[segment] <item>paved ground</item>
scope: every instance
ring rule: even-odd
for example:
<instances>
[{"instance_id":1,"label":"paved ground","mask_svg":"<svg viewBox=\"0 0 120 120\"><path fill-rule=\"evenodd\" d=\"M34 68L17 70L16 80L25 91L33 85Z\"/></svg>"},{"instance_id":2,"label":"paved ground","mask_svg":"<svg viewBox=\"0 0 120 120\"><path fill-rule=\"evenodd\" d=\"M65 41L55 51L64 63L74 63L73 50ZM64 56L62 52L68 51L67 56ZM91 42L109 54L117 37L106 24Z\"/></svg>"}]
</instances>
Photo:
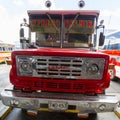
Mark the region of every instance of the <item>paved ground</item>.
<instances>
[{"instance_id":1,"label":"paved ground","mask_svg":"<svg viewBox=\"0 0 120 120\"><path fill-rule=\"evenodd\" d=\"M76 114L66 113L57 113L43 112L39 112L39 114L35 117L34 117L27 115L23 112L21 112L21 109L13 109L11 113L7 116L5 120L118 120L120 119L115 115L116 114L112 112L102 113L97 114L97 116L95 115L91 115L89 118L85 119L81 119L83 118L78 119L78 117L76 117Z\"/></svg>"},{"instance_id":2,"label":"paved ground","mask_svg":"<svg viewBox=\"0 0 120 120\"><path fill-rule=\"evenodd\" d=\"M4 73L8 73L11 67L10 65L2 64L0 64L0 75Z\"/></svg>"},{"instance_id":3,"label":"paved ground","mask_svg":"<svg viewBox=\"0 0 120 120\"><path fill-rule=\"evenodd\" d=\"M0 92L5 88L10 85L9 78L9 72L11 68L11 66L9 65L4 64L0 64Z\"/></svg>"},{"instance_id":4,"label":"paved ground","mask_svg":"<svg viewBox=\"0 0 120 120\"><path fill-rule=\"evenodd\" d=\"M120 79L117 79L119 80L111 81L110 86L106 91L106 94L109 95L116 95L120 101Z\"/></svg>"}]
</instances>

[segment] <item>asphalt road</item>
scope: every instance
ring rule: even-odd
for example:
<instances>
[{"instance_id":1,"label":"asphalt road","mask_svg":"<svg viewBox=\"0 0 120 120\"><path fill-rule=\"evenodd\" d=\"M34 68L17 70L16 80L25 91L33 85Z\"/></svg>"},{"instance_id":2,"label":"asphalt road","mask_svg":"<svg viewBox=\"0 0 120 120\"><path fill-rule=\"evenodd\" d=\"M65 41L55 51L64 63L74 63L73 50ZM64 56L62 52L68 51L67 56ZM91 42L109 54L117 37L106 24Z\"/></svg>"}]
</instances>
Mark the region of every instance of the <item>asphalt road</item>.
<instances>
[{"instance_id":1,"label":"asphalt road","mask_svg":"<svg viewBox=\"0 0 120 120\"><path fill-rule=\"evenodd\" d=\"M22 113L21 109L15 108L15 110L14 108L8 116L7 116L5 120L78 120L78 119L75 114L61 113L54 113L44 112L40 112L36 117L32 117L27 115L23 112ZM5 88L10 85L9 78L9 73L11 66L9 66L5 64L0 64L0 92ZM119 118L112 112L110 113L101 113L96 116L90 116L90 118L86 119L79 119L82 120L119 120ZM120 80L115 80L117 81L111 81L110 86L106 91L106 94L111 95L117 95L120 100Z\"/></svg>"},{"instance_id":2,"label":"asphalt road","mask_svg":"<svg viewBox=\"0 0 120 120\"><path fill-rule=\"evenodd\" d=\"M116 95L120 101L120 79L118 79L114 81L111 81L110 86L106 91L106 94L109 95Z\"/></svg>"},{"instance_id":3,"label":"asphalt road","mask_svg":"<svg viewBox=\"0 0 120 120\"><path fill-rule=\"evenodd\" d=\"M9 78L9 74L11 66L4 64L0 64L0 92L5 88L10 85Z\"/></svg>"}]
</instances>

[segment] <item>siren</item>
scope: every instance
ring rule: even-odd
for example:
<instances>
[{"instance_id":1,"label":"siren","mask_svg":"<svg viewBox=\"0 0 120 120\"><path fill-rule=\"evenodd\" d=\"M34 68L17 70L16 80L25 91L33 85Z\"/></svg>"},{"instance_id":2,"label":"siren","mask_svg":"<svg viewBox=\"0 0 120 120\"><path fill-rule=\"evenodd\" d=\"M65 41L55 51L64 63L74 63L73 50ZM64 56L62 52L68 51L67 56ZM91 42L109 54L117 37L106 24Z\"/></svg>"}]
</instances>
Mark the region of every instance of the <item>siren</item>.
<instances>
[{"instance_id":1,"label":"siren","mask_svg":"<svg viewBox=\"0 0 120 120\"><path fill-rule=\"evenodd\" d=\"M45 6L48 8L50 8L52 4L50 0L48 0L45 2Z\"/></svg>"},{"instance_id":2,"label":"siren","mask_svg":"<svg viewBox=\"0 0 120 120\"><path fill-rule=\"evenodd\" d=\"M78 4L79 7L82 8L85 6L85 2L82 0L80 0Z\"/></svg>"}]
</instances>

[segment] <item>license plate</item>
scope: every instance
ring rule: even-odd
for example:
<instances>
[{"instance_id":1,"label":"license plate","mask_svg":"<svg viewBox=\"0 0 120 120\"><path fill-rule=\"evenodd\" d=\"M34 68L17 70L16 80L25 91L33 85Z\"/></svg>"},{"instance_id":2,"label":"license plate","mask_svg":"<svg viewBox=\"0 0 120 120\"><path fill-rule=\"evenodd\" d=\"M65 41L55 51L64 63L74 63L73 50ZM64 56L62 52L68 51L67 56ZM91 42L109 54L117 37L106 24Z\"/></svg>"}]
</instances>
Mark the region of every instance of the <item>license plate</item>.
<instances>
[{"instance_id":1,"label":"license plate","mask_svg":"<svg viewBox=\"0 0 120 120\"><path fill-rule=\"evenodd\" d=\"M63 102L55 101L49 101L48 104L49 109L51 110L60 111L64 111L68 109L68 105L67 102Z\"/></svg>"}]
</instances>

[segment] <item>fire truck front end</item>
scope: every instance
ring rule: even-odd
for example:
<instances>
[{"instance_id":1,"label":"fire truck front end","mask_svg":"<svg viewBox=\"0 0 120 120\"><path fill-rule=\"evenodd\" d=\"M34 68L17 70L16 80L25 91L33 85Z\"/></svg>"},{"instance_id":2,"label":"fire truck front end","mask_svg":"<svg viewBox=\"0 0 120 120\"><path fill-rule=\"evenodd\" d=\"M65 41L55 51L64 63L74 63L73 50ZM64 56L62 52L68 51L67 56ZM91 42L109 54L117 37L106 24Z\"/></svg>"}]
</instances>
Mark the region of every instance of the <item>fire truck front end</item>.
<instances>
[{"instance_id":1,"label":"fire truck front end","mask_svg":"<svg viewBox=\"0 0 120 120\"><path fill-rule=\"evenodd\" d=\"M29 28L29 39L24 39L23 28L21 28L20 35L21 39L20 40L23 50L15 51L12 54L12 68L10 72L10 81L14 88L13 90L7 89L1 93L3 103L8 106L19 107L24 109L41 110L68 112L82 113L105 112L110 112L115 110L118 100L115 96L109 96L105 95L105 90L109 87L110 81L110 76L108 72L109 60L109 56L105 54L96 51L99 45L103 44L104 37L103 32L99 31L97 35L97 29L104 28L101 22L100 26L96 26L99 14L99 11L73 10L61 11L63 10L57 11L28 11L29 19L29 24L27 24L25 20L22 25ZM34 33L35 43L31 45L31 33Z\"/></svg>"},{"instance_id":2,"label":"fire truck front end","mask_svg":"<svg viewBox=\"0 0 120 120\"><path fill-rule=\"evenodd\" d=\"M33 49L27 50L26 54L26 50L16 51L12 53L12 68L10 74L10 82L14 85L14 89L12 92L7 90L2 93L3 97L3 103L9 106L18 107L26 109L41 110L69 112L75 112L79 113L81 112L85 113L100 112L107 112L114 111L118 99L114 96L110 96L104 95L105 89L109 87L110 78L108 72L108 65L109 57L103 54L82 50L59 49L55 48L42 48L38 50Z\"/></svg>"}]
</instances>

